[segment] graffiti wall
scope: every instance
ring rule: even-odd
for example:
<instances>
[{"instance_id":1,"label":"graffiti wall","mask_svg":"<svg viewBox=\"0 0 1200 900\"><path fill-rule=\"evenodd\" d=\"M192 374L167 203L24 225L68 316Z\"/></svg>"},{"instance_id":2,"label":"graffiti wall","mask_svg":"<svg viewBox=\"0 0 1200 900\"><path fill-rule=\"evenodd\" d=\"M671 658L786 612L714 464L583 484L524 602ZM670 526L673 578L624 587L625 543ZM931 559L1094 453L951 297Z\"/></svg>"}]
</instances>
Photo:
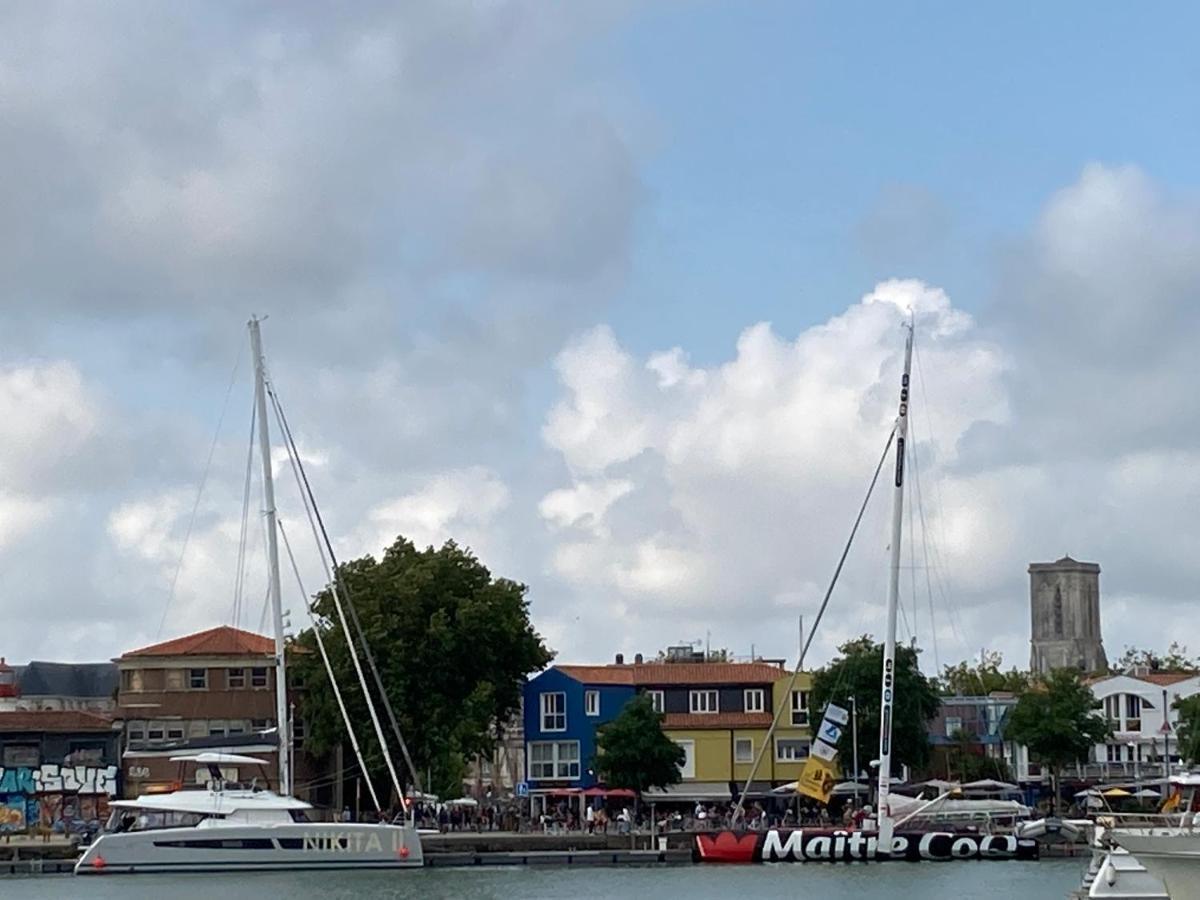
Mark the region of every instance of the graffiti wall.
<instances>
[{"instance_id":1,"label":"graffiti wall","mask_svg":"<svg viewBox=\"0 0 1200 900\"><path fill-rule=\"evenodd\" d=\"M0 832L26 831L35 827L57 831L78 831L94 825L107 816L109 799L117 793L117 766L99 766L44 764L38 767L0 767Z\"/></svg>"}]
</instances>

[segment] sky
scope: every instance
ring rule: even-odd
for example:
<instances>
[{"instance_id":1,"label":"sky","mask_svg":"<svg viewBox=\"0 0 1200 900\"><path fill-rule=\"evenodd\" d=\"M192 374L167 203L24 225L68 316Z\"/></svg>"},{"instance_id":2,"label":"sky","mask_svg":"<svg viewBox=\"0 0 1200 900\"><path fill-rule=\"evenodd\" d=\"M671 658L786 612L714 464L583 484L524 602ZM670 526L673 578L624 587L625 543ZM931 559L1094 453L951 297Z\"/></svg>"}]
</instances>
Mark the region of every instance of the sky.
<instances>
[{"instance_id":1,"label":"sky","mask_svg":"<svg viewBox=\"0 0 1200 900\"><path fill-rule=\"evenodd\" d=\"M378 554L401 533L421 545L457 540L497 574L527 583L534 624L563 662L596 662L688 641L795 661L801 618L810 629L893 419L906 319L916 324L911 477L903 548L901 640L916 640L927 672L989 649L1022 666L1029 655L1028 564L1068 555L1101 564L1102 623L1110 659L1127 646L1200 645L1193 612L1200 575L1200 429L1193 399L1200 334L1200 64L1191 45L1200 17L1194 4L1161 4L1151 13L1118 4L576 3L453 2L328 4L7 3L0 8L0 650L9 659L93 660L218 623L260 629L266 585L258 475L252 477L245 575L237 573L253 384L245 322L260 315L268 362L341 558ZM890 496L875 494L810 652L816 666L859 633L883 634ZM281 446L274 447L280 511L310 594L323 578ZM301 588L284 569L290 630L306 626Z\"/></svg>"}]
</instances>

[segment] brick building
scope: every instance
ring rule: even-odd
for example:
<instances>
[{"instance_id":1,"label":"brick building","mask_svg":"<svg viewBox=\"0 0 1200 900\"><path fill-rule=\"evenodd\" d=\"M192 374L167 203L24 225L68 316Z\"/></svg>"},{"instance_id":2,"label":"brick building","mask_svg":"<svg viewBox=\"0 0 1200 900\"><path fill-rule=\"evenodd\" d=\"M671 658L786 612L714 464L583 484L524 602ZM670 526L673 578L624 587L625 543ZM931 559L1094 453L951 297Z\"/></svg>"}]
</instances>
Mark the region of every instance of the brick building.
<instances>
[{"instance_id":1,"label":"brick building","mask_svg":"<svg viewBox=\"0 0 1200 900\"><path fill-rule=\"evenodd\" d=\"M0 833L22 832L40 829L58 832L76 831L104 820L109 800L118 793L120 727L107 716L78 710L0 711Z\"/></svg>"},{"instance_id":2,"label":"brick building","mask_svg":"<svg viewBox=\"0 0 1200 900\"><path fill-rule=\"evenodd\" d=\"M125 747L122 756L125 796L132 796L149 791L166 789L179 778L179 766L169 762L169 757L204 748L217 747L267 760L266 777L273 788L277 774L277 735L275 731L275 696L274 643L270 638L227 626L222 626L124 653L114 661L119 671L118 715L125 720ZM263 778L262 772L227 773L233 778Z\"/></svg>"}]
</instances>

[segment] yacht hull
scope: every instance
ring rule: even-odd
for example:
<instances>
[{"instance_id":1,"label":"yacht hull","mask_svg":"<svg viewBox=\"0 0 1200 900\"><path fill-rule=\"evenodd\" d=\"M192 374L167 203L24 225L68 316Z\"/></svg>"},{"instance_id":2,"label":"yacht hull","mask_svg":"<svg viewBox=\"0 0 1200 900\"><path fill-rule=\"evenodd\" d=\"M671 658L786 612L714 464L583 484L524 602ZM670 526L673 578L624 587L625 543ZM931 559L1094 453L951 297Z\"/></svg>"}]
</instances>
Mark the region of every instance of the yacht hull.
<instances>
[{"instance_id":1,"label":"yacht hull","mask_svg":"<svg viewBox=\"0 0 1200 900\"><path fill-rule=\"evenodd\" d=\"M1111 833L1114 840L1136 857L1149 873L1164 883L1172 900L1200 900L1200 832L1190 833L1162 830L1150 830L1143 832L1129 832L1117 830Z\"/></svg>"},{"instance_id":2,"label":"yacht hull","mask_svg":"<svg viewBox=\"0 0 1200 900\"><path fill-rule=\"evenodd\" d=\"M694 857L701 862L738 863L769 862L840 862L900 860L919 861L1038 859L1039 849L1036 841L1011 835L962 834L940 831L895 833L890 853L881 852L876 832L799 828L740 833L729 831L697 836Z\"/></svg>"},{"instance_id":3,"label":"yacht hull","mask_svg":"<svg viewBox=\"0 0 1200 900\"><path fill-rule=\"evenodd\" d=\"M86 849L75 866L75 874L90 874L288 870L420 868L424 863L418 832L410 827L348 823L288 823L275 825L229 825L175 828L104 834Z\"/></svg>"}]
</instances>

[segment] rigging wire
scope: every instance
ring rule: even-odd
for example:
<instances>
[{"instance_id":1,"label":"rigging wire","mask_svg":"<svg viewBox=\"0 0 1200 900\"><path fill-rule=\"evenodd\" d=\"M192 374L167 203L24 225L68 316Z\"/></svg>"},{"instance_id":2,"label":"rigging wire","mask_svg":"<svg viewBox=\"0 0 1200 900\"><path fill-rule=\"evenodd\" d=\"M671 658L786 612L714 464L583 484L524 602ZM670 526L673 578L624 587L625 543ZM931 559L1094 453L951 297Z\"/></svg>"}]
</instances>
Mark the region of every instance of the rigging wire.
<instances>
[{"instance_id":1,"label":"rigging wire","mask_svg":"<svg viewBox=\"0 0 1200 900\"><path fill-rule=\"evenodd\" d=\"M322 560L340 615L342 608L338 594L346 598L345 604L358 635L359 643L373 676L374 682L398 745L407 764L417 793L422 793L420 775L414 763L395 716L393 708L384 686L352 598L342 577L334 550L293 437L286 415L272 384L268 382L267 387L283 435L285 439L309 517L315 539L319 528L318 546L323 542L328 555L328 564L322 552ZM358 660L347 628L346 635L351 656L357 666ZM363 679L364 692L370 701L370 694Z\"/></svg>"},{"instance_id":2,"label":"rigging wire","mask_svg":"<svg viewBox=\"0 0 1200 900\"><path fill-rule=\"evenodd\" d=\"M202 476L192 508L167 598L156 634L156 638L161 636L172 603L174 599L185 556L195 523L199 507L209 475L225 417L244 351L243 346L236 357L230 379L222 404L216 428L208 452Z\"/></svg>"},{"instance_id":3,"label":"rigging wire","mask_svg":"<svg viewBox=\"0 0 1200 900\"><path fill-rule=\"evenodd\" d=\"M812 627L808 632L796 665L784 695L790 698L810 647L818 630L875 487L896 435L896 428L894 424L873 475L825 594ZM750 770L745 786L731 815L731 822L735 823L742 814L745 797L760 766L764 755L771 744L771 738L779 724L786 704L777 703L772 723Z\"/></svg>"},{"instance_id":4,"label":"rigging wire","mask_svg":"<svg viewBox=\"0 0 1200 900\"><path fill-rule=\"evenodd\" d=\"M305 610L313 626L313 631L319 651L356 758L365 780L373 803L378 813L383 811L375 788L366 767L356 734L353 728L321 634L321 629L313 610L308 601L309 595L304 586L282 519L277 518L277 525L302 598Z\"/></svg>"},{"instance_id":5,"label":"rigging wire","mask_svg":"<svg viewBox=\"0 0 1200 900\"><path fill-rule=\"evenodd\" d=\"M250 431L244 481L238 552L235 576L233 612L231 617L234 628L240 628L244 594L244 585L252 475L257 411L257 403L252 403L251 408Z\"/></svg>"},{"instance_id":6,"label":"rigging wire","mask_svg":"<svg viewBox=\"0 0 1200 900\"><path fill-rule=\"evenodd\" d=\"M318 533L318 525L331 559L333 552L303 468L303 464L276 394L268 380L265 386L286 444L287 456L293 472L327 579L350 655L366 700L368 711L401 804L404 805L404 790L396 770L357 654L341 598L344 593L344 584L337 572L335 559L333 573ZM415 766L401 736L385 692L367 645L365 635L347 595L347 602L359 632L360 644L367 653L379 690L413 778L417 793L422 793Z\"/></svg>"}]
</instances>

